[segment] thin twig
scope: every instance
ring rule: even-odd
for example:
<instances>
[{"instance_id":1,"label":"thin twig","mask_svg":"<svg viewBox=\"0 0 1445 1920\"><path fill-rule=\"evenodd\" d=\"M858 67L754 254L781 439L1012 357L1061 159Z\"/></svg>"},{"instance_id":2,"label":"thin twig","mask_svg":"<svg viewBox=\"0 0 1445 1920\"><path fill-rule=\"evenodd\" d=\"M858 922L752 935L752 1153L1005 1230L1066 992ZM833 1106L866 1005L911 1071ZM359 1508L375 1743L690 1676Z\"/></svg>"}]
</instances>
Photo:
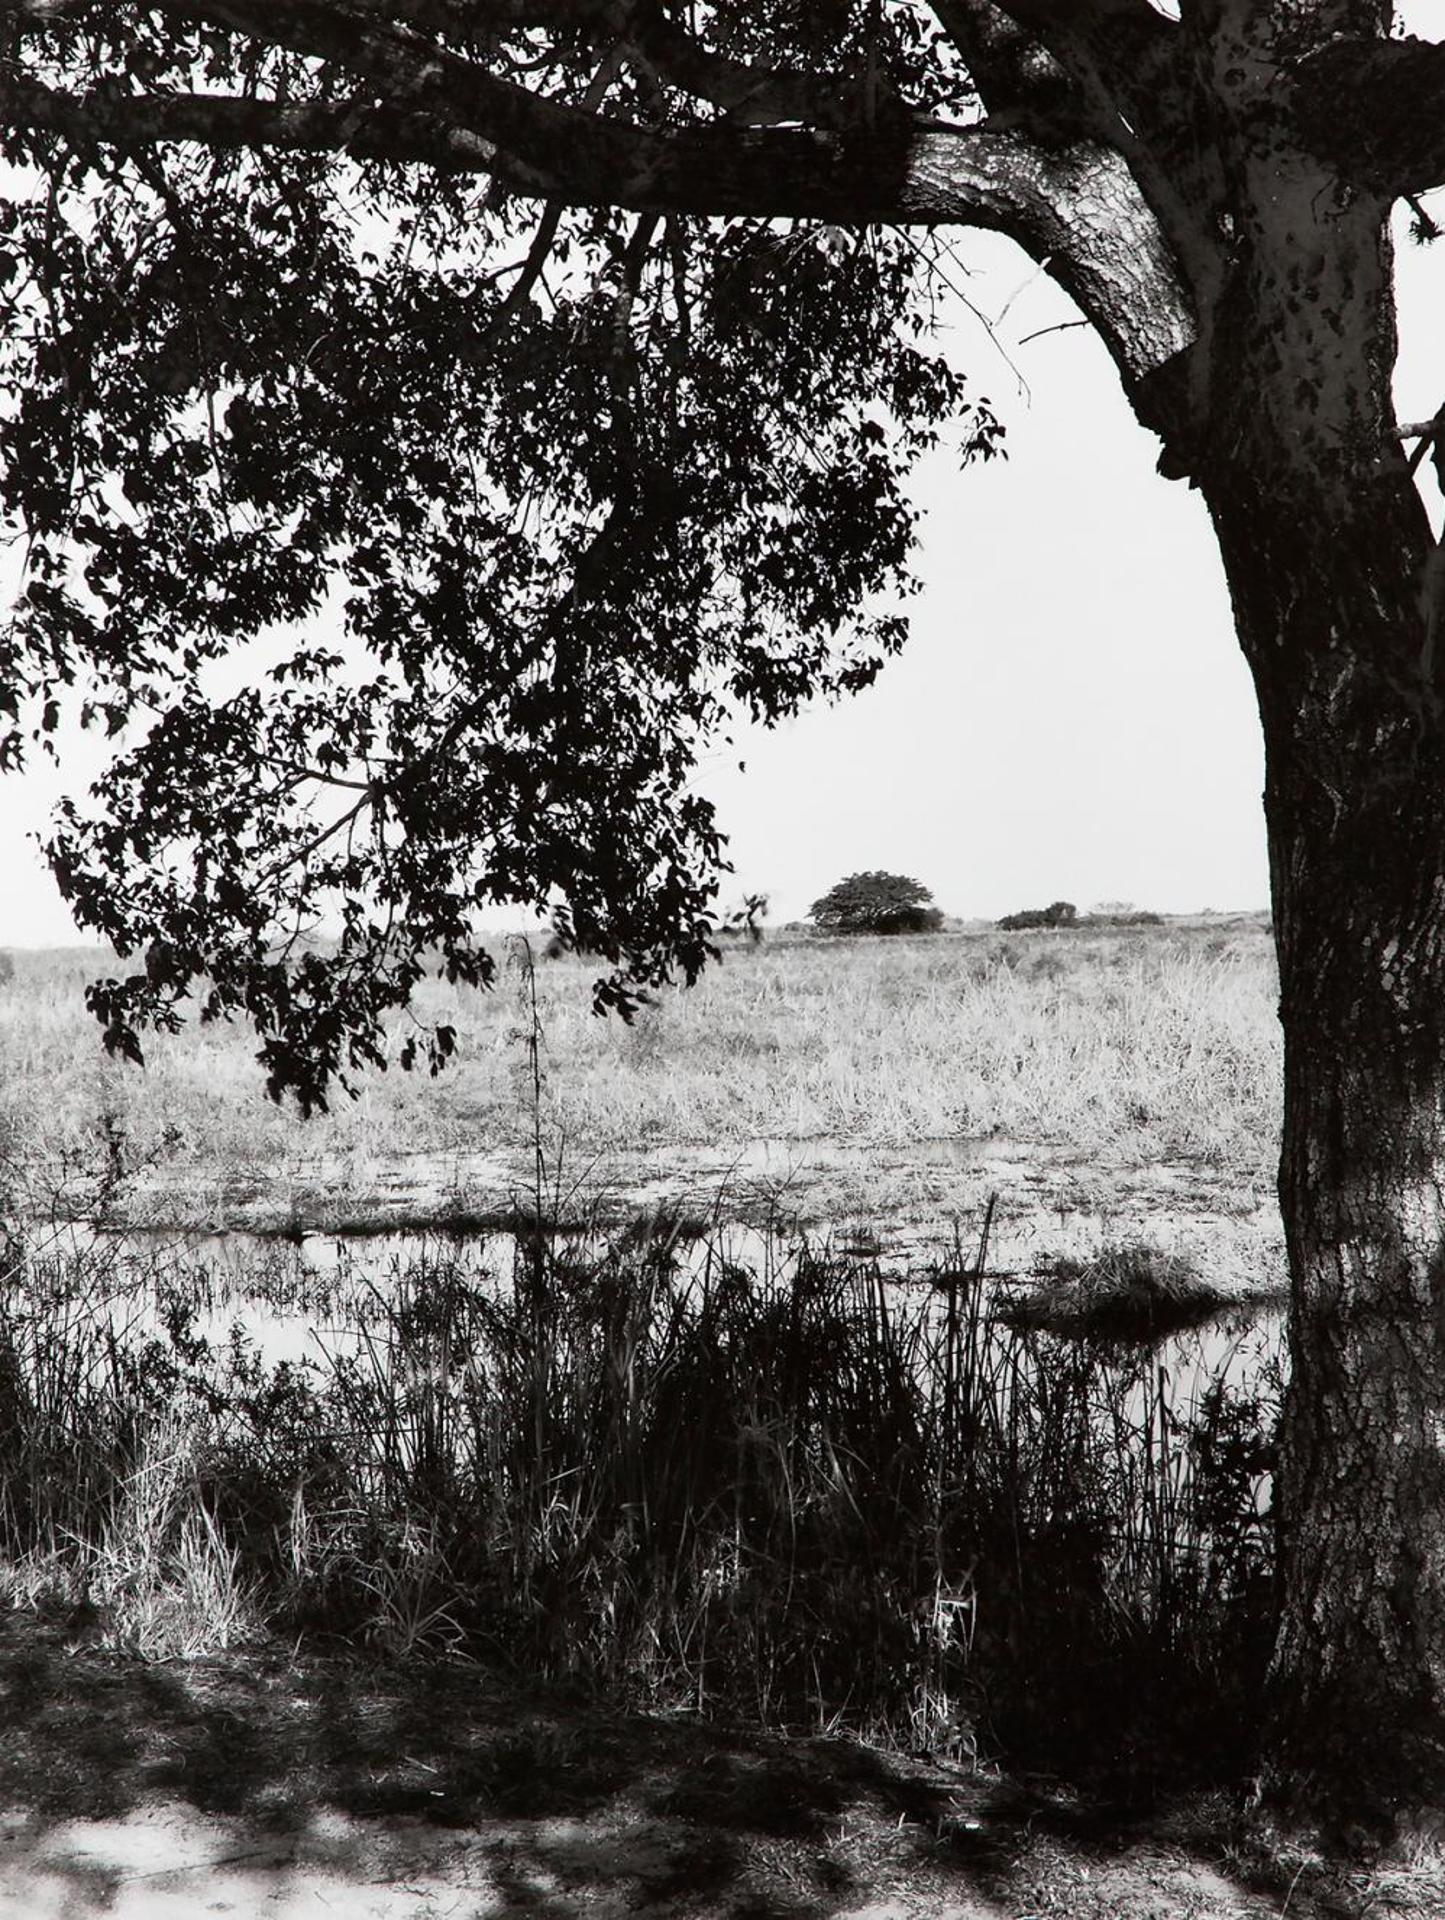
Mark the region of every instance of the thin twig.
<instances>
[{"instance_id":1,"label":"thin twig","mask_svg":"<svg viewBox=\"0 0 1445 1920\"><path fill-rule=\"evenodd\" d=\"M1035 330L1020 338L1017 344L1021 346L1049 334L1088 326L1090 323L1082 319L1057 323Z\"/></svg>"}]
</instances>

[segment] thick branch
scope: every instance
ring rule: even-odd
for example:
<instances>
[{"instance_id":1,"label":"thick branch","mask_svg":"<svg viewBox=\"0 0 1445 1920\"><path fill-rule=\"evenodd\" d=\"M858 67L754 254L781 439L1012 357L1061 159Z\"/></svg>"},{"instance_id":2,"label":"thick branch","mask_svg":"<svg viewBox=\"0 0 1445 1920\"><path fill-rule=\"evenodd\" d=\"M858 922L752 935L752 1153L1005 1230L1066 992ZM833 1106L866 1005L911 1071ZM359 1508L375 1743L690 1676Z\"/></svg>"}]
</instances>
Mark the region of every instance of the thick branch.
<instances>
[{"instance_id":1,"label":"thick branch","mask_svg":"<svg viewBox=\"0 0 1445 1920\"><path fill-rule=\"evenodd\" d=\"M1037 149L1016 133L924 123L846 134L712 125L661 134L523 96L540 114L566 124L545 171L468 128L449 127L431 116L360 100L293 105L217 96L69 96L15 79L3 110L12 124L58 132L71 139L133 152L169 140L224 149L276 146L401 160L495 174L526 192L574 205L615 205L645 212L819 218L842 224L973 225L1007 233L1051 270L1102 332L1127 380L1136 382L1190 343L1194 321L1154 222L1122 160L1108 150L1082 146L1061 154Z\"/></svg>"},{"instance_id":2,"label":"thick branch","mask_svg":"<svg viewBox=\"0 0 1445 1920\"><path fill-rule=\"evenodd\" d=\"M376 85L392 107L424 112L481 138L506 156L507 178L569 198L604 198L629 206L687 210L689 201L664 183L647 184L654 171L666 176L669 143L624 123L584 114L487 71L477 64L376 13L360 16L319 0L295 0L282 12L262 0L159 0L163 12L217 26L336 65ZM708 54L680 32L641 17L640 34L674 83L707 89L724 104L747 109L746 118L813 117L823 130L835 129L840 117L838 91L809 76L764 72ZM584 196L578 190L588 170L618 189ZM617 4L617 25L633 25L633 8ZM697 160L709 157L705 141Z\"/></svg>"},{"instance_id":3,"label":"thick branch","mask_svg":"<svg viewBox=\"0 0 1445 1920\"><path fill-rule=\"evenodd\" d=\"M762 66L711 51L652 0L483 0L471 7L449 0L351 0L345 9L321 0L289 4L282 19L275 8L257 4L205 4L205 0L174 0L165 10L220 25L369 73L431 52L454 69L466 63L423 37L417 30L468 38L527 30L588 34L595 39L624 42L668 85L756 123L795 121L835 128L858 118L857 89L832 77L794 68Z\"/></svg>"},{"instance_id":4,"label":"thick branch","mask_svg":"<svg viewBox=\"0 0 1445 1920\"><path fill-rule=\"evenodd\" d=\"M496 172L523 191L546 192L548 182L507 161L492 144L464 130L445 126L427 115L393 110L366 98L293 104L230 96L161 94L121 97L111 94L66 94L13 75L0 86L0 112L11 128L57 133L77 145L107 146L126 152L141 152L160 143L189 143L221 151L274 148L351 154L356 157L425 163L449 171Z\"/></svg>"},{"instance_id":5,"label":"thick branch","mask_svg":"<svg viewBox=\"0 0 1445 1920\"><path fill-rule=\"evenodd\" d=\"M1193 300L1182 282L1159 222L1123 157L1112 147L1080 141L1061 151L1040 147L1016 135L993 134L1001 162L1005 156L1010 190L1022 216L1005 227L1073 298L1106 343L1137 406L1141 382L1192 346L1197 333ZM927 158L920 152L915 163L921 170ZM1152 419L1152 408L1145 406L1140 416Z\"/></svg>"},{"instance_id":6,"label":"thick branch","mask_svg":"<svg viewBox=\"0 0 1445 1920\"><path fill-rule=\"evenodd\" d=\"M722 108L753 124L795 121L821 127L842 127L861 118L858 86L804 72L762 67L710 51L654 5L627 8L631 17L624 31L627 40L669 86Z\"/></svg>"},{"instance_id":7,"label":"thick branch","mask_svg":"<svg viewBox=\"0 0 1445 1920\"><path fill-rule=\"evenodd\" d=\"M670 87L738 114L755 124L790 120L835 127L857 117L857 90L826 76L798 69L757 65L710 50L652 0L472 0L349 0L353 9L378 23L407 25L475 42L485 31L499 35L527 29L576 34L580 28L609 41L626 43Z\"/></svg>"},{"instance_id":8,"label":"thick branch","mask_svg":"<svg viewBox=\"0 0 1445 1920\"><path fill-rule=\"evenodd\" d=\"M1178 126L1189 118L1178 109L1190 82L1178 29L1143 0L974 0L933 0L935 14L967 61L993 125L1013 124L1038 143L1059 146L1085 141L1112 146L1127 158L1176 245L1185 251L1193 236L1184 183L1198 166L1186 156L1181 178L1175 146Z\"/></svg>"},{"instance_id":9,"label":"thick branch","mask_svg":"<svg viewBox=\"0 0 1445 1920\"><path fill-rule=\"evenodd\" d=\"M489 33L524 31L533 28L551 29L569 23L575 30L616 11L617 0L349 0L351 11L388 24L400 23L467 41Z\"/></svg>"},{"instance_id":10,"label":"thick branch","mask_svg":"<svg viewBox=\"0 0 1445 1920\"><path fill-rule=\"evenodd\" d=\"M1398 197L1445 184L1445 45L1414 40L1357 40L1331 42L1299 65L1293 77L1293 108L1296 125L1309 148L1339 167L1344 176L1357 184Z\"/></svg>"},{"instance_id":11,"label":"thick branch","mask_svg":"<svg viewBox=\"0 0 1445 1920\"><path fill-rule=\"evenodd\" d=\"M494 121L472 98L468 117L496 135L495 139L432 114L366 98L294 104L218 95L63 93L14 76L5 84L0 109L11 126L56 132L74 141L138 152L161 142L193 143L221 150L278 147L399 160L495 174L522 190L574 205L608 205L665 213L816 217L850 224L877 221L922 225L959 221L1016 231L1031 217L1010 187L1022 142L977 130L924 125L848 134L711 125L659 133L537 98L505 83L487 80L488 89L501 97ZM544 166L518 155L544 155Z\"/></svg>"}]
</instances>

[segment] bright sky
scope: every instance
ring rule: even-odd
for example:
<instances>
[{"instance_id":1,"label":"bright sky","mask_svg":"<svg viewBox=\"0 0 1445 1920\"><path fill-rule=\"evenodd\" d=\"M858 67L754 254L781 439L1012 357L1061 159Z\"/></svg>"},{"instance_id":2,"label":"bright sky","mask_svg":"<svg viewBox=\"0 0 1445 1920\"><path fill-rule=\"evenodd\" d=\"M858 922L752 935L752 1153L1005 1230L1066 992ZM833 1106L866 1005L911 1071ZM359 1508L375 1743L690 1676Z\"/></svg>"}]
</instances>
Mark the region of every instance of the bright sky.
<instances>
[{"instance_id":1,"label":"bright sky","mask_svg":"<svg viewBox=\"0 0 1445 1920\"><path fill-rule=\"evenodd\" d=\"M1007 423L1008 458L963 473L942 453L919 472L918 497L927 514L911 645L870 690L839 707L815 709L771 734L756 729L705 759L698 783L718 804L737 872L724 897L766 891L772 920L795 918L844 873L881 866L920 878L948 913L990 917L1065 897L1083 908L1106 898L1164 911L1258 907L1268 900L1259 727L1207 515L1197 494L1154 473L1158 443L1135 425L1107 358L1087 328L1042 332L1071 316L1069 302L1014 247L992 235L960 236L966 298L995 328L959 309L948 349ZM41 824L57 782L38 773L0 782L0 945L48 945L77 935L29 838ZM1445 241L1430 250L1399 246L1402 346L1397 387L1401 419L1431 416L1445 397L1438 347L1445 321Z\"/></svg>"},{"instance_id":2,"label":"bright sky","mask_svg":"<svg viewBox=\"0 0 1445 1920\"><path fill-rule=\"evenodd\" d=\"M996 336L960 308L949 351L1006 421L1008 458L964 471L940 453L918 477L927 518L911 644L864 696L747 740L747 773L720 765L704 777L729 829L740 883L772 894L775 917L796 917L842 873L879 866L921 878L946 912L992 916L1066 897L1082 908L1107 897L1173 911L1262 905L1269 891L1259 804L1263 765L1248 676L1233 640L1226 589L1200 497L1156 476L1158 442L1135 425L1104 350L1086 327L1023 337L1071 318L1071 304L1006 241L976 235L959 251L974 269L965 291L984 316L1009 308Z\"/></svg>"},{"instance_id":3,"label":"bright sky","mask_svg":"<svg viewBox=\"0 0 1445 1920\"><path fill-rule=\"evenodd\" d=\"M1158 441L1136 425L1102 346L1087 327L1026 337L1071 316L1070 302L1005 240L978 234L960 249L975 270L965 289L983 315L1008 310L998 338L1028 385L1025 393L981 323L960 314L952 353L1007 420L1008 461L959 472L940 456L919 479L928 515L910 647L865 695L745 741L746 774L719 757L702 779L730 833L739 890L768 890L774 919L796 918L843 873L882 866L921 879L948 913L990 917L1064 898L1083 908L1109 898L1173 913L1264 906L1268 900L1261 733L1208 515L1198 493L1156 475ZM1445 242L1426 250L1410 243L1398 222L1401 343L1396 395L1401 420L1432 416L1445 398Z\"/></svg>"}]
</instances>

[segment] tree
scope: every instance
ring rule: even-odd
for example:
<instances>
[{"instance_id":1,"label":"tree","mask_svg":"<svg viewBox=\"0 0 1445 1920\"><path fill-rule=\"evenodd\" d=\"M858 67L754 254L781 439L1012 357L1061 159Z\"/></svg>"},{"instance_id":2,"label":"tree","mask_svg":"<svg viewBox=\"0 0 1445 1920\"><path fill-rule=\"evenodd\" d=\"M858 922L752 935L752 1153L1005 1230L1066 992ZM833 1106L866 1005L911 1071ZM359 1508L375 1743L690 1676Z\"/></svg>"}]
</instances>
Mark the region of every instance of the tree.
<instances>
[{"instance_id":1,"label":"tree","mask_svg":"<svg viewBox=\"0 0 1445 1920\"><path fill-rule=\"evenodd\" d=\"M942 912L931 905L932 892L916 880L877 869L848 876L838 882L809 908L809 916L821 930L832 933L916 933L936 930L942 923Z\"/></svg>"},{"instance_id":2,"label":"tree","mask_svg":"<svg viewBox=\"0 0 1445 1920\"><path fill-rule=\"evenodd\" d=\"M65 815L51 857L80 918L147 965L93 992L111 1045L136 1050L138 1022L170 1019L198 980L204 1014L255 1018L272 1084L317 1099L335 1075L383 1054L381 1015L406 999L428 949L475 978L489 966L470 929L477 904L526 893L616 964L598 994L626 1008L630 979L704 962L718 837L685 781L695 743L737 703L774 718L809 692L861 686L902 634L878 615L833 644L859 602L903 581L911 525L899 478L941 418L963 406L970 447L992 447L993 420L927 350L928 263L959 227L1007 232L1071 294L1108 347L1135 415L1161 439L1161 471L1200 488L1215 525L1262 717L1286 1079L1280 1189L1292 1270L1291 1379L1283 1441L1281 1623L1271 1680L1274 1773L1381 1817L1445 1797L1445 650L1439 632L1444 568L1415 481L1440 425L1394 419L1390 207L1445 180L1445 47L1393 35L1388 0L799 0L679 8L637 0L2 0L6 140L4 510L26 533L29 579L4 654L9 764L54 736L69 696L123 748L90 814ZM216 664L281 623L313 619L331 579L346 604L348 653L315 636L275 665L255 644L227 688ZM339 946L288 955L273 940L327 907L341 918Z\"/></svg>"}]
</instances>

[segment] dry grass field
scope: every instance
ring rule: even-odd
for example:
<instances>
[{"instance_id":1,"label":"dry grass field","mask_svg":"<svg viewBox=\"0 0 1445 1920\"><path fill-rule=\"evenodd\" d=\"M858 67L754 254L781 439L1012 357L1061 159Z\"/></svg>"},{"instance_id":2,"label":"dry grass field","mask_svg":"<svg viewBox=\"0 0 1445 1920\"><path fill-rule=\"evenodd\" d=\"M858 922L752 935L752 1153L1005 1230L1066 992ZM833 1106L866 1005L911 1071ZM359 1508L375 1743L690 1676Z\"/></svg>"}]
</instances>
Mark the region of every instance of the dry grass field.
<instances>
[{"instance_id":1,"label":"dry grass field","mask_svg":"<svg viewBox=\"0 0 1445 1920\"><path fill-rule=\"evenodd\" d=\"M422 1221L497 1211L532 1182L535 1144L559 1193L681 1200L705 1214L756 1211L763 1201L814 1221L944 1219L975 1208L983 1189L1028 1189L1018 1204L1105 1207L1151 1181L1187 1209L1228 1215L1269 1204L1277 1133L1279 1068L1272 947L1262 923L1210 921L1152 929L735 943L693 991L668 991L630 1027L590 1011L591 964L575 958L531 964L515 941L491 993L427 984L417 1014L456 1026L458 1058L441 1077L376 1074L309 1124L265 1101L247 1032L215 1027L151 1039L145 1071L105 1060L81 1001L82 982L100 963L84 953L16 954L15 980L0 992L0 1118L12 1191L33 1214L91 1212L102 1202L120 1217L206 1224ZM540 1101L528 1064L534 1000L541 1045Z\"/></svg>"}]
</instances>

